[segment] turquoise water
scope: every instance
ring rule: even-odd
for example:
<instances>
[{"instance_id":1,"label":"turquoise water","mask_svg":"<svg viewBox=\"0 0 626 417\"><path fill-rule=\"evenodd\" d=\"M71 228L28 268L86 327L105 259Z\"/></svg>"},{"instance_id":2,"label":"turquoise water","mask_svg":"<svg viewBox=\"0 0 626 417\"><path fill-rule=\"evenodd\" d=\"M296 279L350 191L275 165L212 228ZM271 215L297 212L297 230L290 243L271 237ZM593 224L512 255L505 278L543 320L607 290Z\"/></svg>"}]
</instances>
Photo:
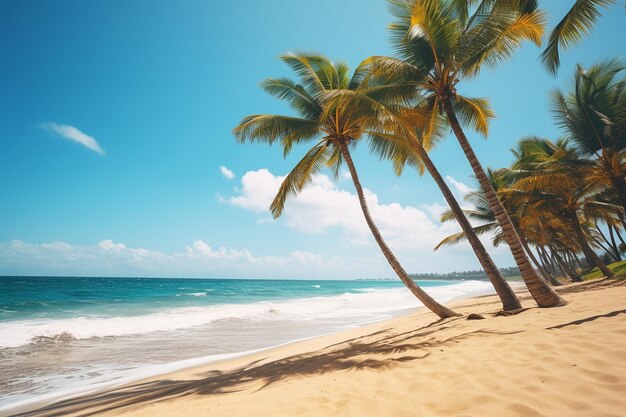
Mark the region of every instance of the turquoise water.
<instances>
[{"instance_id":1,"label":"turquoise water","mask_svg":"<svg viewBox=\"0 0 626 417\"><path fill-rule=\"evenodd\" d=\"M403 287L401 281L381 280L349 280L343 281L305 280L267 280L128 278L54 277L1 277L0 282L0 321L48 318L63 318L77 315L100 316L119 316L151 313L160 309L225 304L240 304L275 300L337 295L347 293L356 293L366 289L386 289ZM424 281L419 284L426 287L450 285L454 281Z\"/></svg>"},{"instance_id":2,"label":"turquoise water","mask_svg":"<svg viewBox=\"0 0 626 417\"><path fill-rule=\"evenodd\" d=\"M392 317L422 305L399 281L381 280L328 281L324 280L254 280L55 277L0 277L0 412L20 404L47 399L54 399L123 383L192 365L209 362L301 339L325 334ZM493 292L490 283L482 281L417 281L431 296L443 303L459 298Z\"/></svg>"}]
</instances>

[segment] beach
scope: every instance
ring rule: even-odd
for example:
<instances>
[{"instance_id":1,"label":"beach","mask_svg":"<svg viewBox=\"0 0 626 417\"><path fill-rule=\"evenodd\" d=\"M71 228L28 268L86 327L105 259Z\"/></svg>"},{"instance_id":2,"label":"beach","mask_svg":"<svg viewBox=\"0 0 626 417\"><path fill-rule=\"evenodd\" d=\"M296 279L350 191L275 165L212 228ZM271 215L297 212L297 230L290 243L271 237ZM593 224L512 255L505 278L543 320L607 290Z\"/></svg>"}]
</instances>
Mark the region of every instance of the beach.
<instances>
[{"instance_id":1,"label":"beach","mask_svg":"<svg viewBox=\"0 0 626 417\"><path fill-rule=\"evenodd\" d=\"M28 409L13 410L13 414L24 416L96 415L151 416L243 416L247 415L302 416L366 415L373 416L622 416L626 401L622 395L626 390L626 314L623 301L626 296L626 281L596 280L562 287L558 291L568 302L567 306L549 309L537 309L526 293L521 293L525 311L509 317L496 316L500 306L495 296L482 296L451 303L464 317L439 320L431 313L421 310L382 322L294 343L232 359L189 368L52 404L31 405ZM481 314L484 320L466 320L469 313Z\"/></svg>"},{"instance_id":2,"label":"beach","mask_svg":"<svg viewBox=\"0 0 626 417\"><path fill-rule=\"evenodd\" d=\"M114 387L185 368L207 364L298 341L338 332L402 315L419 307L419 301L396 280L252 280L61 277L3 277L0 296L0 414L18 406L57 400ZM418 282L441 302L492 293L493 289L487 281L461 281L432 280Z\"/></svg>"}]
</instances>

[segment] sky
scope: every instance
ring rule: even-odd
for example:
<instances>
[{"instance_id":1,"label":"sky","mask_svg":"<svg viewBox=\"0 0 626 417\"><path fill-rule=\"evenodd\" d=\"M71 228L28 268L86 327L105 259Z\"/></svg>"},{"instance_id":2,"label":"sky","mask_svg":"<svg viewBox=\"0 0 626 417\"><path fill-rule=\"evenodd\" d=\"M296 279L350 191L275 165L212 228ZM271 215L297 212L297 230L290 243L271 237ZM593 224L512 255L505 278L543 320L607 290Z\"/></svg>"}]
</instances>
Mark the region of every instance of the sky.
<instances>
[{"instance_id":1,"label":"sky","mask_svg":"<svg viewBox=\"0 0 626 417\"><path fill-rule=\"evenodd\" d=\"M237 144L230 131L245 115L257 113L292 114L285 104L265 94L258 86L264 78L294 76L277 57L291 51L315 51L353 67L370 55L393 55L387 26L392 20L384 0L293 0L208 2L204 1L27 1L0 1L0 275L57 275L251 278L389 278L394 275L367 230L350 179L344 172L336 182L324 171L300 195L287 203L283 217L274 221L266 209L282 179L307 149L297 147L285 160L279 147ZM586 67L602 59L625 56L626 16L620 2L605 13L590 36L574 49L564 52L558 77L549 76L537 59L540 51L530 44L522 47L511 61L457 86L462 95L488 97L497 115L487 140L470 131L468 136L485 167L504 167L512 161L510 150L519 138L531 133L555 139L561 135L549 112L549 91L569 88L576 62ZM375 158L362 146L353 154L375 221L408 272L445 272L480 268L468 244L432 251L443 237L457 231L457 225L438 221L446 203L432 180L411 170L396 178L390 165ZM454 138L449 136L432 153L433 159L459 199L476 186L470 168ZM562 16L573 1L546 1L550 28ZM506 247L493 248L486 239L489 250L499 267L514 265Z\"/></svg>"}]
</instances>

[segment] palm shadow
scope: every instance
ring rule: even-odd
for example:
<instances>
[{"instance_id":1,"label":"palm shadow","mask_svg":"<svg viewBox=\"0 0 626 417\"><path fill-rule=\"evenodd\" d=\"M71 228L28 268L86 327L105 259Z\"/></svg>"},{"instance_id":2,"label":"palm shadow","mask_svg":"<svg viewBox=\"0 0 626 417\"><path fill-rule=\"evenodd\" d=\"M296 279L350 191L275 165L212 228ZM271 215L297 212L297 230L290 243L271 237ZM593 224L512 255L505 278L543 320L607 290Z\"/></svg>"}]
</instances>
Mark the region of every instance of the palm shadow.
<instances>
[{"instance_id":1,"label":"palm shadow","mask_svg":"<svg viewBox=\"0 0 626 417\"><path fill-rule=\"evenodd\" d=\"M23 417L40 416L52 417L75 413L80 416L92 416L104 411L109 411L195 395L205 396L232 393L248 388L251 384L261 382L260 390L289 377L317 375L338 371L356 371L366 369L386 369L402 363L424 359L430 355L430 350L458 342L471 337L488 334L512 334L481 330L477 330L444 339L437 338L434 334L450 326L458 318L439 320L418 329L401 333L392 333L390 328L328 346L317 351L300 354L266 362L267 358L256 360L238 368L224 371L214 370L197 375L201 378L185 380L161 380L139 383L90 395L65 400L30 411L14 414L13 417Z\"/></svg>"}]
</instances>

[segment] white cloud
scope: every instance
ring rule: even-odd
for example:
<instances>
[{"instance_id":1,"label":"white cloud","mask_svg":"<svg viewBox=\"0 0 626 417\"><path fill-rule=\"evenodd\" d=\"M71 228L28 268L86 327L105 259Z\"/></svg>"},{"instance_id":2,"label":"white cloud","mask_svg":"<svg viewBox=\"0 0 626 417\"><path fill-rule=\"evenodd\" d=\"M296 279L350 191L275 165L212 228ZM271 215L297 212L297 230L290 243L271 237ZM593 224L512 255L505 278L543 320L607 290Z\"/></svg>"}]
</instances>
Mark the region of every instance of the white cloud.
<instances>
[{"instance_id":1,"label":"white cloud","mask_svg":"<svg viewBox=\"0 0 626 417\"><path fill-rule=\"evenodd\" d=\"M68 125L62 125L52 122L40 124L40 127L61 137L78 143L102 155L106 155L106 153L99 145L95 138L84 133L75 127Z\"/></svg>"},{"instance_id":2,"label":"white cloud","mask_svg":"<svg viewBox=\"0 0 626 417\"><path fill-rule=\"evenodd\" d=\"M296 196L288 200L282 217L284 224L291 228L304 233L322 233L331 228L343 230L344 239L353 244L374 244L365 221L356 194L339 189L327 175L315 175L311 184ZM387 241L395 249L416 249L432 251L433 247L444 237L457 231L457 224L450 223L442 224L437 220L433 221L431 217L435 210L440 213L441 206L432 207L432 211L410 206L405 206L395 203L382 203L376 194L365 189L366 198L373 218ZM242 178L242 188L239 194L224 200L228 203L255 212L265 213L284 177L276 176L266 169L255 171L249 171Z\"/></svg>"},{"instance_id":3,"label":"white cloud","mask_svg":"<svg viewBox=\"0 0 626 417\"><path fill-rule=\"evenodd\" d=\"M126 247L123 243L116 244L111 240L103 240L98 243L98 247L104 250L111 250L114 252L119 253L123 250L127 248Z\"/></svg>"},{"instance_id":4,"label":"white cloud","mask_svg":"<svg viewBox=\"0 0 626 417\"><path fill-rule=\"evenodd\" d=\"M230 179L232 179L236 176L235 175L231 170L224 166L220 166L220 171L225 178Z\"/></svg>"},{"instance_id":5,"label":"white cloud","mask_svg":"<svg viewBox=\"0 0 626 417\"><path fill-rule=\"evenodd\" d=\"M465 184L456 180L455 178L447 174L446 178L449 183L459 192L460 192L462 196L464 196L474 190Z\"/></svg>"},{"instance_id":6,"label":"white cloud","mask_svg":"<svg viewBox=\"0 0 626 417\"><path fill-rule=\"evenodd\" d=\"M34 244L18 240L5 243L0 242L0 274L33 275L45 274L50 275L80 275L99 276L106 275L139 276L234 277L243 278L320 277L325 273L339 268L343 273L350 268L340 256L333 256L327 259L320 254L304 251L293 251L285 255L256 256L246 249L238 249L222 247L214 248L202 240L198 240L187 246L184 250L168 254L144 248L135 248L106 239L93 246L72 245L64 242L57 242Z\"/></svg>"}]
</instances>

